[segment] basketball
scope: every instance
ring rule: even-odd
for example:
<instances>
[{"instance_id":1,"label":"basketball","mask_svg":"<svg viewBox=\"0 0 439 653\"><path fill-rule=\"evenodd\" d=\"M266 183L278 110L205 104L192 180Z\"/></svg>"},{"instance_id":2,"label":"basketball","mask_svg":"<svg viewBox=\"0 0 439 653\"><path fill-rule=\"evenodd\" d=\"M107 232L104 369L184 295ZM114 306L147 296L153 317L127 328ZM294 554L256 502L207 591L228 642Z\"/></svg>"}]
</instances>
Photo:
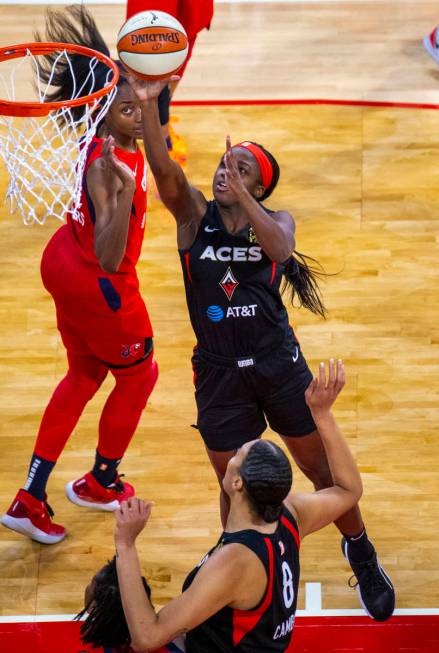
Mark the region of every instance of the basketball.
<instances>
[{"instance_id":1,"label":"basketball","mask_svg":"<svg viewBox=\"0 0 439 653\"><path fill-rule=\"evenodd\" d=\"M168 13L150 10L138 13L127 20L120 30L117 37L117 47L120 60L125 68L136 76L143 79L156 80L164 78L177 72L184 62L188 53L188 41L186 33L180 22Z\"/></svg>"}]
</instances>

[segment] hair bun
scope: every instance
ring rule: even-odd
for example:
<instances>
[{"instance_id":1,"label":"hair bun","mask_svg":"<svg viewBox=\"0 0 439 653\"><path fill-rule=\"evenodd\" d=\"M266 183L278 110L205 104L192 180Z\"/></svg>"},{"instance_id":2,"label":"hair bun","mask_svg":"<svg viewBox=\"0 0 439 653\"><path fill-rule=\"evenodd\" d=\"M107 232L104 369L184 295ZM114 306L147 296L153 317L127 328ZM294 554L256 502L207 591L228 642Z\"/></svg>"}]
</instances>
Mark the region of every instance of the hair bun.
<instances>
[{"instance_id":1,"label":"hair bun","mask_svg":"<svg viewBox=\"0 0 439 653\"><path fill-rule=\"evenodd\" d=\"M263 512L263 517L264 521L271 523L277 521L280 517L282 513L283 504L278 504L274 505L265 505Z\"/></svg>"}]
</instances>

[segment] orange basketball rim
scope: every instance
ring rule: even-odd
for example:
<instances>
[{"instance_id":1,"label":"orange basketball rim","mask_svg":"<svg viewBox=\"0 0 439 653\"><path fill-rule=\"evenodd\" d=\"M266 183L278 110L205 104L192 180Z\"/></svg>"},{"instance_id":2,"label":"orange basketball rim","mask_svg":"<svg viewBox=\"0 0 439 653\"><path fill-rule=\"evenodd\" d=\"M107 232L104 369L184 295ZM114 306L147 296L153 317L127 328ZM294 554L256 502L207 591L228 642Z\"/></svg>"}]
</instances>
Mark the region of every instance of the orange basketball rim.
<instances>
[{"instance_id":1,"label":"orange basketball rim","mask_svg":"<svg viewBox=\"0 0 439 653\"><path fill-rule=\"evenodd\" d=\"M37 101L31 102L25 102L0 99L0 115L21 117L26 116L43 116L54 110L87 104L92 105L97 103L99 99L108 94L116 85L119 78L119 70L117 65L112 59L101 53L89 48L80 45L58 42L33 42L16 45L12 45L0 48L0 62L14 59L31 55L39 56L52 54L57 51L75 54L81 54L100 61L108 66L113 73L112 77L106 86L88 95L69 100L54 102Z\"/></svg>"}]
</instances>

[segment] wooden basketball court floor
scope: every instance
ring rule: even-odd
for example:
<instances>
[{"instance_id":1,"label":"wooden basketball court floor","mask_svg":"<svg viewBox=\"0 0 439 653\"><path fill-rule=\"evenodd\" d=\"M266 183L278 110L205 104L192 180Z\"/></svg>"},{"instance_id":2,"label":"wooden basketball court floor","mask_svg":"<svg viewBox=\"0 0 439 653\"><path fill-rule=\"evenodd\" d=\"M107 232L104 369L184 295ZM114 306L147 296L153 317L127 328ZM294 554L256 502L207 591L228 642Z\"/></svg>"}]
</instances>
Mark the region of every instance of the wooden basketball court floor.
<instances>
[{"instance_id":1,"label":"wooden basketball court floor","mask_svg":"<svg viewBox=\"0 0 439 653\"><path fill-rule=\"evenodd\" d=\"M439 486L438 415L439 380L438 235L439 209L439 113L435 108L373 106L269 104L274 99L334 99L439 104L439 70L422 48L421 39L439 20L439 5L428 2L218 3L212 31L201 35L187 74L175 98L190 105L175 107L176 129L188 140L189 160L186 168L189 178L209 196L211 178L228 132L234 141L247 138L261 142L278 157L282 178L269 206L291 210L297 221L297 249L318 259L332 275L322 287L330 315L325 322L302 310L291 310L291 319L311 368L330 355L344 358L349 380L335 413L350 442L363 476L365 492L361 504L367 528L396 587L398 609L429 612L439 608L438 490ZM139 267L142 290L155 327L155 343L161 376L121 469L135 485L139 496L156 501L152 520L139 544L144 570L151 581L155 603L160 605L179 592L185 573L201 558L220 532L217 483L196 430L190 359L194 338L188 321L172 219L151 191L145 244ZM42 250L58 223L26 227L2 205L0 209L0 342L1 354L0 455L0 510L5 510L19 485L23 484L41 414L53 388L65 371L65 356L56 329L52 304L39 279L39 262ZM64 484L90 468L96 441L98 417L109 383L88 406L49 482L49 497L57 519L68 528L68 538L57 546L42 546L4 529L0 530L0 615L70 615L80 610L83 590L91 575L113 554L113 516L74 507L64 496ZM316 604L319 591L324 610L358 609L356 593L346 587L350 572L341 555L338 531L330 527L306 540L302 549L302 570L299 609L305 609L305 582L308 586L308 608ZM34 26L43 26L42 6L0 6L2 25L1 44L29 40ZM108 42L112 44L124 14L123 6L91 7ZM221 105L214 100L266 100L265 104ZM294 486L302 489L311 487L297 470ZM7 178L0 168L0 190L3 195ZM199 106L197 100L211 100L210 106Z\"/></svg>"}]
</instances>

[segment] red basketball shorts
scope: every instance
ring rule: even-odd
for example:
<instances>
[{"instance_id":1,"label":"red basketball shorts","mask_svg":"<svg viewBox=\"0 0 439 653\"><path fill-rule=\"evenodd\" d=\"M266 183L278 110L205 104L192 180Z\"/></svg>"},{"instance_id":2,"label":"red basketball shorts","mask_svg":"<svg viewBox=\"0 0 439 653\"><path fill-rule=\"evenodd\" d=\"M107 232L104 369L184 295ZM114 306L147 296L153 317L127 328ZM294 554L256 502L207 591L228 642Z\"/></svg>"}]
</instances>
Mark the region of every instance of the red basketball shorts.
<instances>
[{"instance_id":1,"label":"red basketball shorts","mask_svg":"<svg viewBox=\"0 0 439 653\"><path fill-rule=\"evenodd\" d=\"M147 310L139 291L137 277L128 275L107 275L99 267L82 261L77 251L66 226L63 226L55 233L45 250L41 261L41 272L43 283L55 302L58 329L67 350L77 355L93 355L112 366L129 365L141 359L145 353L145 339L152 337L153 333Z\"/></svg>"}]
</instances>

